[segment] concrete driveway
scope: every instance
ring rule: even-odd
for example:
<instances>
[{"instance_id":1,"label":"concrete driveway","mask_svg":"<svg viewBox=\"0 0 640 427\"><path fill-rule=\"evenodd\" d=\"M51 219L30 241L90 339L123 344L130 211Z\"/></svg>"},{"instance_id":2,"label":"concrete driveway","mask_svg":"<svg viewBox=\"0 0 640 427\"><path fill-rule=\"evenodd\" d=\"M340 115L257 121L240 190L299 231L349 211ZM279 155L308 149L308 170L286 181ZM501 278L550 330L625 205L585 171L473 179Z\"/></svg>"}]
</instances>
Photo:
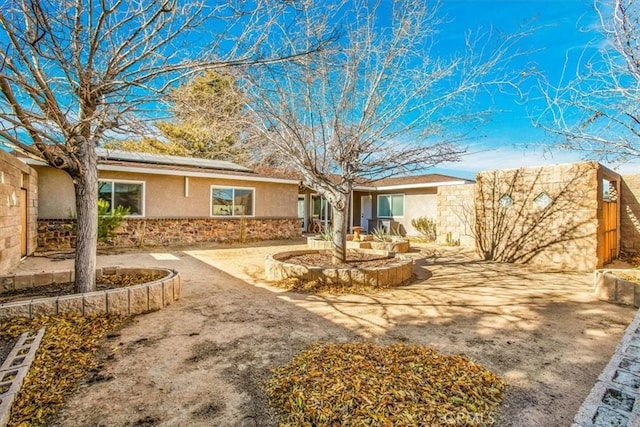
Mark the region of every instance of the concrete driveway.
<instances>
[{"instance_id":1,"label":"concrete driveway","mask_svg":"<svg viewBox=\"0 0 640 427\"><path fill-rule=\"evenodd\" d=\"M571 420L609 358L636 310L597 301L591 292L591 274L546 273L519 266L480 261L459 248L422 247L414 251L416 281L409 286L367 295L308 295L282 291L264 284L262 264L267 253L305 247L284 242L272 242L253 245L221 246L205 249L144 252L99 257L99 266L160 266L178 269L183 277L183 299L163 310L136 317L115 336L108 339L103 348L101 374L88 381L69 400L57 421L58 425L133 426L153 425L174 426L268 426L277 423L260 389L271 368L283 364L313 341L372 340L381 343L408 341L431 346L445 353L466 355L505 378L508 384L499 426L570 426ZM20 269L66 268L72 262L29 259Z\"/></svg>"}]
</instances>

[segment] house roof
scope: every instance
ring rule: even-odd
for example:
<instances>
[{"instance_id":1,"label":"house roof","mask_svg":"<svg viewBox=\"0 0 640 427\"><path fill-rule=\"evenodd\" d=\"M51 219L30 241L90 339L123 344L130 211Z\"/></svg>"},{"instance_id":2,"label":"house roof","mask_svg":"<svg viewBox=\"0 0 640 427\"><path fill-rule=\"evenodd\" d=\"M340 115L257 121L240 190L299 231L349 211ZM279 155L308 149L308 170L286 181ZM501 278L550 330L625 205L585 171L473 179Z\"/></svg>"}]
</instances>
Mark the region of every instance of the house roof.
<instances>
[{"instance_id":1,"label":"house roof","mask_svg":"<svg viewBox=\"0 0 640 427\"><path fill-rule=\"evenodd\" d=\"M379 191L400 190L426 188L451 185L456 185L473 183L473 181L462 178L439 174L424 174L422 175L415 175L386 178L368 183L363 185L357 185L354 189L362 191Z\"/></svg>"},{"instance_id":2,"label":"house roof","mask_svg":"<svg viewBox=\"0 0 640 427\"><path fill-rule=\"evenodd\" d=\"M299 180L260 174L246 167L230 162L217 160L203 159L133 152L128 152L117 150L107 150L98 148L97 152L99 160L98 169L104 171L111 171L165 175L226 179L233 179L247 181L298 184ZM42 160L30 158L22 158L26 163L36 166L49 166Z\"/></svg>"},{"instance_id":3,"label":"house roof","mask_svg":"<svg viewBox=\"0 0 640 427\"><path fill-rule=\"evenodd\" d=\"M186 166L205 169L247 172L253 173L252 169L227 161L186 157L158 154L154 154L138 152L132 152L117 150L109 150L102 148L97 148L96 151L99 158L105 161L118 161L134 163L150 164L174 166Z\"/></svg>"},{"instance_id":4,"label":"house roof","mask_svg":"<svg viewBox=\"0 0 640 427\"><path fill-rule=\"evenodd\" d=\"M98 170L138 173L229 179L294 184L300 183L300 175L291 169L279 169L259 167L255 170L227 161L135 152L97 148L97 153L99 160ZM357 184L354 189L360 191L380 191L424 188L471 183L472 181L460 178L439 174L416 175L387 178L376 181ZM44 161L27 158L26 162L33 165L48 166Z\"/></svg>"}]
</instances>

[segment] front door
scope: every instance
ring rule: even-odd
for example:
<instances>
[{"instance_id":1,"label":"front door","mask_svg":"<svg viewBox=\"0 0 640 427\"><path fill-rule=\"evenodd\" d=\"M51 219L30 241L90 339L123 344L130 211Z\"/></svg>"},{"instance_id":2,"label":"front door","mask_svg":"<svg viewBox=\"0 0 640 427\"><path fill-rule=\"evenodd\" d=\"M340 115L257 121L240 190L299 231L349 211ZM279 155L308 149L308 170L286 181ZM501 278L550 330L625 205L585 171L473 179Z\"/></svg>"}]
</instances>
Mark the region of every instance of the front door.
<instances>
[{"instance_id":1,"label":"front door","mask_svg":"<svg viewBox=\"0 0 640 427\"><path fill-rule=\"evenodd\" d=\"M361 196L361 217L360 224L364 232L369 232L368 227L369 220L372 218L372 201L371 196Z\"/></svg>"}]
</instances>

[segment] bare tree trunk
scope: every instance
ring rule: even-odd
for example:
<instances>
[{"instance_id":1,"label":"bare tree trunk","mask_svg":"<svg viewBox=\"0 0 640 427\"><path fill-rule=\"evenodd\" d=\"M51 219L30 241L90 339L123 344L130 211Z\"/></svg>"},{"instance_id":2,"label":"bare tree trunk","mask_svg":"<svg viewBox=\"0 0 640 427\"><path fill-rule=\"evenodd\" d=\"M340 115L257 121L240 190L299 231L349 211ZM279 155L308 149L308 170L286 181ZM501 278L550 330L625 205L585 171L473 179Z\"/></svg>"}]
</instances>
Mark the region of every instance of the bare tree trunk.
<instances>
[{"instance_id":1,"label":"bare tree trunk","mask_svg":"<svg viewBox=\"0 0 640 427\"><path fill-rule=\"evenodd\" d=\"M98 197L98 184L97 155L94 149L83 143L78 151L78 157L82 165L82 173L74 178L74 184L76 200L77 223L76 230L77 239L75 261L75 292L90 292L96 290L95 276L96 264L97 233L98 211L97 205Z\"/></svg>"},{"instance_id":2,"label":"bare tree trunk","mask_svg":"<svg viewBox=\"0 0 640 427\"><path fill-rule=\"evenodd\" d=\"M332 263L335 264L344 263L346 260L346 253L347 237L349 220L350 202L351 202L349 193L345 194L340 194L340 198L334 207L333 220Z\"/></svg>"}]
</instances>

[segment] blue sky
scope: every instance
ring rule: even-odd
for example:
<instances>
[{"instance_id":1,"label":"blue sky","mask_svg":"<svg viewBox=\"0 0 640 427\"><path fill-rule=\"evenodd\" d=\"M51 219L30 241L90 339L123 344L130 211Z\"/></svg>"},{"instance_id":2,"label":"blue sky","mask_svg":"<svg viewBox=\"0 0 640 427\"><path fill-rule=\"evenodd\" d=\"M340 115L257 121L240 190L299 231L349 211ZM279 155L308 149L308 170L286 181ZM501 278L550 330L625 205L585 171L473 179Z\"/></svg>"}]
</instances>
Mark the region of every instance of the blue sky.
<instances>
[{"instance_id":1,"label":"blue sky","mask_svg":"<svg viewBox=\"0 0 640 427\"><path fill-rule=\"evenodd\" d=\"M590 0L443 0L441 11L451 20L444 29L442 49L457 46L465 29L491 28L508 33L516 32L524 24L529 23L538 30L523 41L525 49L532 51L529 58L539 72L543 73L552 83L558 83L565 61L574 65L584 49L597 49L605 40L596 30L598 18ZM477 171L577 161L584 159L586 154L581 153L549 149L555 138L532 125L529 113L541 105L534 92L522 102L513 97L504 95L496 97L494 107L500 111L493 116L492 121L481 130L482 137L475 139L469 143L468 150L472 153L459 163L444 164L432 171L473 178ZM623 173L640 172L640 163L614 164L609 162L608 166Z\"/></svg>"}]
</instances>

